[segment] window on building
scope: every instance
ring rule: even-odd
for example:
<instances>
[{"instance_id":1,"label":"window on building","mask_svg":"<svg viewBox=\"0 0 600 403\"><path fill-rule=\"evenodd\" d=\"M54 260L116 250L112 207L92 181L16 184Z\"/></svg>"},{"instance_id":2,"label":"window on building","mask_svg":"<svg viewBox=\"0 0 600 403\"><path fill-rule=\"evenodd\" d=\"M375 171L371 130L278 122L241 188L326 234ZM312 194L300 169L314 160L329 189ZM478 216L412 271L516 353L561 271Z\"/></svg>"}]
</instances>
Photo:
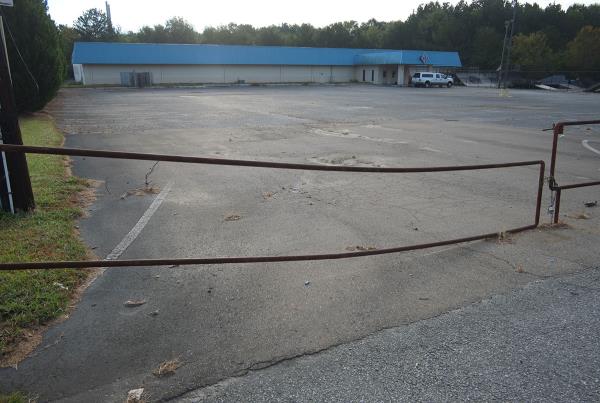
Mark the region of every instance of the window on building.
<instances>
[{"instance_id":1,"label":"window on building","mask_svg":"<svg viewBox=\"0 0 600 403\"><path fill-rule=\"evenodd\" d=\"M383 78L386 78L387 76L387 71L384 70L383 73Z\"/></svg>"},{"instance_id":2,"label":"window on building","mask_svg":"<svg viewBox=\"0 0 600 403\"><path fill-rule=\"evenodd\" d=\"M371 70L371 80L373 83L374 79L374 70Z\"/></svg>"},{"instance_id":3,"label":"window on building","mask_svg":"<svg viewBox=\"0 0 600 403\"><path fill-rule=\"evenodd\" d=\"M396 74L396 73L394 70L392 73L392 78L395 78Z\"/></svg>"},{"instance_id":4,"label":"window on building","mask_svg":"<svg viewBox=\"0 0 600 403\"><path fill-rule=\"evenodd\" d=\"M366 81L366 71L367 70L363 69L362 74L362 80L363 82Z\"/></svg>"}]
</instances>

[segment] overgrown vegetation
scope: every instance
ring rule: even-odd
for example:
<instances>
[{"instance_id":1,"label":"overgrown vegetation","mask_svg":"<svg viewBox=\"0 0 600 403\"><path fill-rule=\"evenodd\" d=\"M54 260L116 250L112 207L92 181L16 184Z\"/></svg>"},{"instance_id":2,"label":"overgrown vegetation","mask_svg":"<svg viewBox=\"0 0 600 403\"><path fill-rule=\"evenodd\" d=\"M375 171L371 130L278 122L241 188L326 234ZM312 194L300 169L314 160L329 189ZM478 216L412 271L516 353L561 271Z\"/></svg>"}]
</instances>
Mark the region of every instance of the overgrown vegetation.
<instances>
[{"instance_id":1,"label":"overgrown vegetation","mask_svg":"<svg viewBox=\"0 0 600 403\"><path fill-rule=\"evenodd\" d=\"M48 13L46 0L20 0L14 2L14 7L2 7L2 12L5 16L5 27L7 35L7 45L18 112L28 112L40 110L55 96L65 76L65 64L59 31Z\"/></svg>"},{"instance_id":2,"label":"overgrown vegetation","mask_svg":"<svg viewBox=\"0 0 600 403\"><path fill-rule=\"evenodd\" d=\"M223 26L205 28L202 32L197 32L192 25L181 18L171 18L164 25L144 26L137 32L121 32L104 22L103 33L97 34L97 24L82 24L81 17L72 28L62 26L61 30L74 40L104 40L129 42L233 44L254 45L271 45L400 49L459 50L464 66L476 66L483 69L496 69L500 63L505 32L505 22L512 18L511 2L502 0L476 0L471 2L461 1L456 4L433 2L421 5L404 21L384 22L373 20L360 24L354 21L339 22L320 28L307 24L298 25L286 24L258 28L245 24L231 24ZM565 10L558 4L551 4L544 8L535 3L518 4L516 19L514 66L528 71L537 70L551 71L568 70L600 70L600 52L590 50L599 47L600 4L585 5L575 4ZM94 21L104 21L102 11L96 10L92 15ZM93 25L95 30L81 30L81 26ZM66 46L66 54L70 58L71 48ZM89 10L82 17L89 15Z\"/></svg>"},{"instance_id":3,"label":"overgrown vegetation","mask_svg":"<svg viewBox=\"0 0 600 403\"><path fill-rule=\"evenodd\" d=\"M29 155L28 161L37 208L34 213L15 216L0 212L0 262L36 261L45 260L80 260L86 258L86 248L75 233L75 221L81 214L81 210L75 203L77 193L86 187L84 181L68 175L66 161L63 157L46 155ZM66 312L69 301L75 290L85 277L85 272L69 270L49 270L47 271L0 272L0 354L4 355L10 351L29 329L44 324ZM42 116L22 118L21 123L24 143L30 145L60 146L63 139L50 118Z\"/></svg>"}]
</instances>

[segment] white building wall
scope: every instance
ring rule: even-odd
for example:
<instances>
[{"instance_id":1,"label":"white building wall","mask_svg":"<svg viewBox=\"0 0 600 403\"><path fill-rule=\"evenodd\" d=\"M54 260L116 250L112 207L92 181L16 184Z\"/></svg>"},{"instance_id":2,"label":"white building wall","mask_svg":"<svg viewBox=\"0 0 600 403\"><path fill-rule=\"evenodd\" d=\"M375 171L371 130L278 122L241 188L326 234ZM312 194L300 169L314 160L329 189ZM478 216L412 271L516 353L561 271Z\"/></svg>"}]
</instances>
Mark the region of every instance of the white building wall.
<instances>
[{"instance_id":1,"label":"white building wall","mask_svg":"<svg viewBox=\"0 0 600 403\"><path fill-rule=\"evenodd\" d=\"M301 66L257 65L83 65L81 69L81 78L85 85L121 85L120 72L151 72L154 84L215 83L234 83L238 82L253 83L299 83L312 82L317 83L340 82L350 82L354 75L354 66Z\"/></svg>"},{"instance_id":2,"label":"white building wall","mask_svg":"<svg viewBox=\"0 0 600 403\"><path fill-rule=\"evenodd\" d=\"M365 83L379 84L396 82L400 85L408 83L408 79L416 72L426 71L439 72L439 68L424 65L396 66L391 65L339 66L306 66L276 65L74 65L75 80L87 85L121 85L120 72L151 72L154 84L232 83L240 82L251 83L312 83L349 82L353 80L363 83L363 69L365 72ZM391 71L397 71L396 77L392 77ZM386 77L382 77L385 69Z\"/></svg>"},{"instance_id":3,"label":"white building wall","mask_svg":"<svg viewBox=\"0 0 600 403\"><path fill-rule=\"evenodd\" d=\"M312 74L311 81L315 83L326 83L333 82L333 73L330 67L326 66L313 66L311 73Z\"/></svg>"},{"instance_id":4,"label":"white building wall","mask_svg":"<svg viewBox=\"0 0 600 403\"><path fill-rule=\"evenodd\" d=\"M380 66L374 65L366 65L362 66L355 66L355 77L354 77L356 81L361 82L376 84L381 84L382 82L381 72ZM363 69L364 71L364 81L363 78Z\"/></svg>"},{"instance_id":5,"label":"white building wall","mask_svg":"<svg viewBox=\"0 0 600 403\"><path fill-rule=\"evenodd\" d=\"M255 66L241 65L239 66L227 65L219 67L224 71L224 78L221 82L230 83L240 82L251 83L273 83L281 82L281 66L266 65L262 66ZM196 68L204 69L204 66L196 66Z\"/></svg>"},{"instance_id":6,"label":"white building wall","mask_svg":"<svg viewBox=\"0 0 600 403\"><path fill-rule=\"evenodd\" d=\"M158 83L162 82L162 74L160 66L149 65L145 66L125 65L83 65L83 83L86 85L120 85L121 83L120 72L150 72L152 75L153 82Z\"/></svg>"},{"instance_id":7,"label":"white building wall","mask_svg":"<svg viewBox=\"0 0 600 403\"><path fill-rule=\"evenodd\" d=\"M338 83L349 82L353 80L355 75L355 68L352 66L345 66L341 67L333 67L332 81Z\"/></svg>"},{"instance_id":8,"label":"white building wall","mask_svg":"<svg viewBox=\"0 0 600 403\"><path fill-rule=\"evenodd\" d=\"M83 83L83 66L80 64L75 64L73 65L74 79L77 82Z\"/></svg>"},{"instance_id":9,"label":"white building wall","mask_svg":"<svg viewBox=\"0 0 600 403\"><path fill-rule=\"evenodd\" d=\"M312 69L306 68L306 66L282 66L281 82L296 83L312 82Z\"/></svg>"},{"instance_id":10,"label":"white building wall","mask_svg":"<svg viewBox=\"0 0 600 403\"><path fill-rule=\"evenodd\" d=\"M224 83L226 75L223 66L213 65L198 66L184 65L176 66L156 66L157 73L153 73L153 82L156 84L174 84L197 83ZM145 66L136 66L136 71L143 71ZM122 71L128 71L123 69L124 66L113 66Z\"/></svg>"},{"instance_id":11,"label":"white building wall","mask_svg":"<svg viewBox=\"0 0 600 403\"><path fill-rule=\"evenodd\" d=\"M398 65L397 70L397 82L399 86L404 86L408 84L406 80L405 74L406 66L402 65Z\"/></svg>"}]
</instances>

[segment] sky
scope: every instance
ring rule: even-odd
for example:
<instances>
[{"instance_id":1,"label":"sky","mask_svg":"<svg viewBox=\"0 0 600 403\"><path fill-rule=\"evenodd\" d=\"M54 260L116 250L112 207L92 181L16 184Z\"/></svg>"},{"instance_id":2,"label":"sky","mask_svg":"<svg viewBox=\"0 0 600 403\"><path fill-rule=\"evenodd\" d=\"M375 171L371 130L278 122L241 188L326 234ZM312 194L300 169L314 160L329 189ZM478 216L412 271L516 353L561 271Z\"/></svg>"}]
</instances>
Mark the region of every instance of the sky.
<instances>
[{"instance_id":1,"label":"sky","mask_svg":"<svg viewBox=\"0 0 600 403\"><path fill-rule=\"evenodd\" d=\"M278 25L285 22L292 24L309 23L318 27L324 26L334 22L349 20L364 22L372 18L382 21L405 20L424 0L381 0L370 2L351 0L302 0L298 1L272 0L227 0L227 2L202 0L108 0L111 6L113 25L120 27L123 31L136 30L145 25L163 24L168 18L175 16L182 17L195 26L196 30L201 31L207 26L225 25L231 22L250 24L256 27L271 25ZM105 8L105 0L48 0L50 15L57 23L71 25L88 8ZM577 1L555 1L565 8L574 3L593 4L599 0L581 0ZM536 2L543 6L556 2L540 0ZM458 1L449 1L454 4Z\"/></svg>"}]
</instances>

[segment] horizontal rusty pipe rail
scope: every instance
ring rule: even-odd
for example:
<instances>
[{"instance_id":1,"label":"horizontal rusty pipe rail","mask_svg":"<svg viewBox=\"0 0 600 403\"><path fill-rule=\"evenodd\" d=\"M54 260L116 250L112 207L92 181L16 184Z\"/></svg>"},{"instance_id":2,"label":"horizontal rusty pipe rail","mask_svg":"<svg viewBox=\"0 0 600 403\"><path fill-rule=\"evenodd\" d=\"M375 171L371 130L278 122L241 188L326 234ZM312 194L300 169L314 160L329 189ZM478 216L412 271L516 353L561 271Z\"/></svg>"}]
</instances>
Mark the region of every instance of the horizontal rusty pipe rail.
<instances>
[{"instance_id":1,"label":"horizontal rusty pipe rail","mask_svg":"<svg viewBox=\"0 0 600 403\"><path fill-rule=\"evenodd\" d=\"M553 126L553 139L551 156L549 177L548 180L550 190L556 193L554 208L554 214L553 221L556 225L559 221L561 196L562 196L562 190L600 185L600 181L582 183L578 183L560 186L557 182L555 174L556 170L556 164L558 145L558 136L564 133L564 128L568 126L593 125L600 124L600 120L586 120L584 121L566 121L555 123Z\"/></svg>"},{"instance_id":2,"label":"horizontal rusty pipe rail","mask_svg":"<svg viewBox=\"0 0 600 403\"><path fill-rule=\"evenodd\" d=\"M199 258L165 259L112 260L86 261L42 262L14 263L0 263L0 271L12 270L59 269L68 269L129 267L176 266L235 264L286 262L343 259L396 253L438 247L499 237L497 232L475 236L437 242L382 249L353 252L326 254L275 256L231 257ZM538 225L531 225L513 229L505 232L516 233L531 229L535 229Z\"/></svg>"},{"instance_id":3,"label":"horizontal rusty pipe rail","mask_svg":"<svg viewBox=\"0 0 600 403\"><path fill-rule=\"evenodd\" d=\"M222 159L156 154L149 154L93 150L7 145L0 145L0 151L60 155L79 156L177 162L203 164L239 166L285 169L323 171L403 173L465 171L540 165L539 173L535 217L534 224L509 230L505 232L516 233L535 228L539 225L545 168L544 161L528 161L494 164L413 168L377 168L328 166ZM138 267L208 265L225 264L263 263L343 259L388 254L430 248L475 241L497 237L498 232L436 242L373 250L339 253L302 255L272 256L228 257L170 259L107 260L85 261L43 262L5 263L0 264L0 271L9 271L37 269L78 269L102 267Z\"/></svg>"},{"instance_id":4,"label":"horizontal rusty pipe rail","mask_svg":"<svg viewBox=\"0 0 600 403\"><path fill-rule=\"evenodd\" d=\"M479 170L536 165L542 161L529 161L492 164L474 165L427 167L395 168L367 167L341 166L271 162L265 161L239 160L217 158L143 153L82 149L27 146L0 144L0 151L9 152L90 157L136 160L158 161L184 163L253 167L298 170L352 172L397 173L443 172L456 171Z\"/></svg>"},{"instance_id":5,"label":"horizontal rusty pipe rail","mask_svg":"<svg viewBox=\"0 0 600 403\"><path fill-rule=\"evenodd\" d=\"M594 186L598 186L600 185L600 181L595 181L593 182L589 182L572 184L568 185L562 185L555 188L555 189L559 190L563 190L579 188L586 187Z\"/></svg>"},{"instance_id":6,"label":"horizontal rusty pipe rail","mask_svg":"<svg viewBox=\"0 0 600 403\"><path fill-rule=\"evenodd\" d=\"M568 126L589 125L593 125L600 124L600 120L586 120L584 121L566 121L558 122L553 125L553 142L550 165L549 180L551 190L557 190L552 187L558 186L555 181L556 160L557 156L558 139L559 135L564 134L564 127Z\"/></svg>"}]
</instances>

